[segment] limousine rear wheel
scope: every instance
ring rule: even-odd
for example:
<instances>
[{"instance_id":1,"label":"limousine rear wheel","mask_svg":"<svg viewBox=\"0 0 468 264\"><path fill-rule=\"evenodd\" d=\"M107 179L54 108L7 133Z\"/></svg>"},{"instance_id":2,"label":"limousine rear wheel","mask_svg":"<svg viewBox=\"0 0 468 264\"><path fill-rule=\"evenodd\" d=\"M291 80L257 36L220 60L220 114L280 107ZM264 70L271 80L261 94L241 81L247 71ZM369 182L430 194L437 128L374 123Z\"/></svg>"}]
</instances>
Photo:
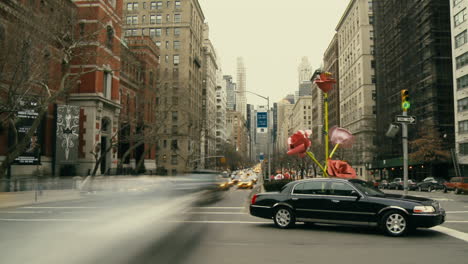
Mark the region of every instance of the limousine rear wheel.
<instances>
[{"instance_id":1,"label":"limousine rear wheel","mask_svg":"<svg viewBox=\"0 0 468 264\"><path fill-rule=\"evenodd\" d=\"M410 228L406 215L402 212L396 211L389 211L384 214L381 219L381 226L383 230L387 235L392 236L403 236Z\"/></svg>"},{"instance_id":2,"label":"limousine rear wheel","mask_svg":"<svg viewBox=\"0 0 468 264\"><path fill-rule=\"evenodd\" d=\"M274 218L273 216L275 225L279 227L284 229L292 227L295 223L295 217L291 209L290 209L286 207L280 207L275 211Z\"/></svg>"}]
</instances>

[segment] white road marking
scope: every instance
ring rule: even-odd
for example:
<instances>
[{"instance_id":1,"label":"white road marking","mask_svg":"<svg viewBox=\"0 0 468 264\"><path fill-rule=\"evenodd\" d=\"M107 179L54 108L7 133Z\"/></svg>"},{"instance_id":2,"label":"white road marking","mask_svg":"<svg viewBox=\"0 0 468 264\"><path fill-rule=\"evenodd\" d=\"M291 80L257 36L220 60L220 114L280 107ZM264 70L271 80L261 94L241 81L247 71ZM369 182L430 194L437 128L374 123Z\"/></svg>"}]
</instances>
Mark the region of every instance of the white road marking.
<instances>
[{"instance_id":1,"label":"white road marking","mask_svg":"<svg viewBox=\"0 0 468 264\"><path fill-rule=\"evenodd\" d=\"M262 221L264 222L258 221L174 221L172 222L181 223L205 223L224 224L270 224L274 223L272 221L270 222Z\"/></svg>"},{"instance_id":2,"label":"white road marking","mask_svg":"<svg viewBox=\"0 0 468 264\"><path fill-rule=\"evenodd\" d=\"M91 220L87 219L14 219L0 218L0 221L17 222L88 222Z\"/></svg>"},{"instance_id":3,"label":"white road marking","mask_svg":"<svg viewBox=\"0 0 468 264\"><path fill-rule=\"evenodd\" d=\"M460 220L455 220L451 221L446 221L443 223L468 223L468 221Z\"/></svg>"},{"instance_id":4,"label":"white road marking","mask_svg":"<svg viewBox=\"0 0 468 264\"><path fill-rule=\"evenodd\" d=\"M464 213L468 213L468 211L446 211L446 213L451 214L457 214Z\"/></svg>"},{"instance_id":5,"label":"white road marking","mask_svg":"<svg viewBox=\"0 0 468 264\"><path fill-rule=\"evenodd\" d=\"M450 228L439 226L438 226L431 228L431 229L445 234L456 238L462 240L466 242L468 242L468 233L463 232L459 231Z\"/></svg>"},{"instance_id":6,"label":"white road marking","mask_svg":"<svg viewBox=\"0 0 468 264\"><path fill-rule=\"evenodd\" d=\"M95 207L77 206L70 206L66 207L58 206L54 207L54 206L43 207L37 206L31 206L27 207L21 207L19 208L28 209L98 209L109 208L107 207Z\"/></svg>"},{"instance_id":7,"label":"white road marking","mask_svg":"<svg viewBox=\"0 0 468 264\"><path fill-rule=\"evenodd\" d=\"M236 215L234 214L241 215L245 215L248 213L238 212L187 212L187 214L215 214L224 215L222 214L229 215Z\"/></svg>"},{"instance_id":8,"label":"white road marking","mask_svg":"<svg viewBox=\"0 0 468 264\"><path fill-rule=\"evenodd\" d=\"M453 199L445 198L430 198L437 201L455 201Z\"/></svg>"},{"instance_id":9,"label":"white road marking","mask_svg":"<svg viewBox=\"0 0 468 264\"><path fill-rule=\"evenodd\" d=\"M204 209L242 209L245 207L193 207L191 208Z\"/></svg>"},{"instance_id":10,"label":"white road marking","mask_svg":"<svg viewBox=\"0 0 468 264\"><path fill-rule=\"evenodd\" d=\"M21 210L17 211L0 211L0 214L35 214L46 213L50 213L53 211L26 211Z\"/></svg>"}]
</instances>

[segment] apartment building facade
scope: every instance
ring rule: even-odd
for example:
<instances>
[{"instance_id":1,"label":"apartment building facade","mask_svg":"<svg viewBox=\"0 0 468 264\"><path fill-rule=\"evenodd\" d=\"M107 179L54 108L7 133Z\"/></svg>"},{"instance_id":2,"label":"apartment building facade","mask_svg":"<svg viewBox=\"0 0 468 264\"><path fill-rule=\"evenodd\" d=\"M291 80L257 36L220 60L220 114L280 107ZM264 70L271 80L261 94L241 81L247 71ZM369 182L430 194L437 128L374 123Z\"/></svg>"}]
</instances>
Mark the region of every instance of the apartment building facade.
<instances>
[{"instance_id":1,"label":"apartment building facade","mask_svg":"<svg viewBox=\"0 0 468 264\"><path fill-rule=\"evenodd\" d=\"M157 102L159 116L164 119L162 132L159 136L159 154L158 167L165 169L172 175L187 171L200 166L201 155L202 121L203 62L204 54L203 45L204 39L203 35L204 15L198 0L162 1L146 1L140 2L124 0L124 10L125 36L141 35L150 36L160 48L160 67L155 76L159 88Z\"/></svg>"},{"instance_id":2,"label":"apartment building facade","mask_svg":"<svg viewBox=\"0 0 468 264\"><path fill-rule=\"evenodd\" d=\"M375 98L375 77L374 68L375 64L372 50L374 45L373 14L373 1L369 0L351 0L336 28L337 33L339 74L340 121L341 127L349 130L355 137L355 142L352 148L345 154L344 158L355 168L358 175L364 178L369 178L369 174L366 170L366 165L373 161L375 154L375 147L374 142L376 133Z\"/></svg>"}]
</instances>

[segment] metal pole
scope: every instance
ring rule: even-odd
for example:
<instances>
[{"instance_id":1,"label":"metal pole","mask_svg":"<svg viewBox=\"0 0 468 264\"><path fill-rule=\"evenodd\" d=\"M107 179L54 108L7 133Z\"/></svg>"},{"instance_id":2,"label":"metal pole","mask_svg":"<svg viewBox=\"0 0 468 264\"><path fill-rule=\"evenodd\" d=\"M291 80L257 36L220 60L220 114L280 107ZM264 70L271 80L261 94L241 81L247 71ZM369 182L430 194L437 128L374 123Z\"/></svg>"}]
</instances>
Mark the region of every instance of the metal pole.
<instances>
[{"instance_id":1,"label":"metal pole","mask_svg":"<svg viewBox=\"0 0 468 264\"><path fill-rule=\"evenodd\" d=\"M402 123L402 135L403 155L403 178L404 184L403 182L404 194L407 195L408 193L408 134L407 125L406 123ZM407 116L407 112L403 110L403 116Z\"/></svg>"},{"instance_id":2,"label":"metal pole","mask_svg":"<svg viewBox=\"0 0 468 264\"><path fill-rule=\"evenodd\" d=\"M326 169L328 164L329 154L329 137L328 132L329 128L328 121L328 93L324 93L324 109L325 133L325 158L324 162L325 162L324 168Z\"/></svg>"},{"instance_id":3,"label":"metal pole","mask_svg":"<svg viewBox=\"0 0 468 264\"><path fill-rule=\"evenodd\" d=\"M267 141L268 159L268 178L270 182L271 180L270 175L271 171L271 167L270 150L271 139L270 136L271 135L270 128L270 114L269 101L269 97L267 97L267 127L268 131L267 135L268 139Z\"/></svg>"}]
</instances>

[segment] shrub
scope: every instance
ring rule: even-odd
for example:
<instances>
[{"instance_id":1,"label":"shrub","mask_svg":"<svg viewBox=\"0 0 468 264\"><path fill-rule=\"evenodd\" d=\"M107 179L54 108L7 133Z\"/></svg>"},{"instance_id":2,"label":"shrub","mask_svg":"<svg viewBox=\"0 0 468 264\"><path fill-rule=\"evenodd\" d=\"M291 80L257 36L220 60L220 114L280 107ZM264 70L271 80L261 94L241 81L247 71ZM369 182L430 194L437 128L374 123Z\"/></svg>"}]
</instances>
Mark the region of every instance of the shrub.
<instances>
[{"instance_id":1,"label":"shrub","mask_svg":"<svg viewBox=\"0 0 468 264\"><path fill-rule=\"evenodd\" d=\"M280 191L282 187L290 182L294 181L292 180L284 179L286 180L273 180L269 182L265 182L264 185L265 191L270 192Z\"/></svg>"}]
</instances>

